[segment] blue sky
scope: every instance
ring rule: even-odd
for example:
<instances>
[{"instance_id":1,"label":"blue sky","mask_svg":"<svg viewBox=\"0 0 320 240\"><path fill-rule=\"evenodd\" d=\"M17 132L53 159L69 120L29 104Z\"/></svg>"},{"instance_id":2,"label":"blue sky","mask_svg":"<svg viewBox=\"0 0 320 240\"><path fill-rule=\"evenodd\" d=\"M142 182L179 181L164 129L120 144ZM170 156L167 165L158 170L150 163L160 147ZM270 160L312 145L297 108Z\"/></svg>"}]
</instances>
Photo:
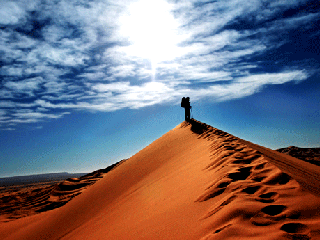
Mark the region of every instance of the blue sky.
<instances>
[{"instance_id":1,"label":"blue sky","mask_svg":"<svg viewBox=\"0 0 320 240\"><path fill-rule=\"evenodd\" d=\"M273 149L294 145L301 147L319 147L320 96L319 63L320 44L319 39L320 1L249 0L211 1L119 0L115 1L99 0L84 1L72 0L49 1L31 0L27 1L1 1L0 20L0 177L62 171L75 172L89 172L129 157L183 121L184 113L180 106L181 97L190 96L193 109L193 117L236 136Z\"/></svg>"}]
</instances>

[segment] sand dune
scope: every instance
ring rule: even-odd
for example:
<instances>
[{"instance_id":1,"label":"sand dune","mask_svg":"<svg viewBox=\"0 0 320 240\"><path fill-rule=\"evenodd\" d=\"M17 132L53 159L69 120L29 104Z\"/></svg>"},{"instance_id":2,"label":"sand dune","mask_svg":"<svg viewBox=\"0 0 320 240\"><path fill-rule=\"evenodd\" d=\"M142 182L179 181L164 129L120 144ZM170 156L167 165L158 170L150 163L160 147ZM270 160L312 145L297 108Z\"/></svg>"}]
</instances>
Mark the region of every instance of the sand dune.
<instances>
[{"instance_id":1,"label":"sand dune","mask_svg":"<svg viewBox=\"0 0 320 240\"><path fill-rule=\"evenodd\" d=\"M91 185L101 179L107 173L123 162L123 161L113 164L105 169L101 169L77 178L71 178L61 181L41 181L37 183L33 181L33 179L26 177L21 177L21 182L18 178L18 185L3 187L0 190L0 222L6 222L43 212L55 209L64 205L76 196L80 194ZM27 183L24 185L23 179L27 179Z\"/></svg>"},{"instance_id":2,"label":"sand dune","mask_svg":"<svg viewBox=\"0 0 320 240\"><path fill-rule=\"evenodd\" d=\"M98 182L60 208L6 223L0 224L0 239L185 239L320 239L320 214L319 179L320 167L240 139L222 131L193 120L192 124L184 122L155 141L106 175Z\"/></svg>"}]
</instances>

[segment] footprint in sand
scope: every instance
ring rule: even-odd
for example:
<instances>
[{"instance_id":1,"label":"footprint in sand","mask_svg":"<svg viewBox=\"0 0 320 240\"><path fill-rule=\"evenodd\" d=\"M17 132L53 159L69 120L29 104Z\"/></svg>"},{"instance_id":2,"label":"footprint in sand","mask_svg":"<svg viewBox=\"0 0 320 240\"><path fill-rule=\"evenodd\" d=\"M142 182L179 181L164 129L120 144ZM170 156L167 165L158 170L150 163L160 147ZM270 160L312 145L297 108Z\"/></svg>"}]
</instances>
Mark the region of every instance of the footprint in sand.
<instances>
[{"instance_id":1,"label":"footprint in sand","mask_svg":"<svg viewBox=\"0 0 320 240\"><path fill-rule=\"evenodd\" d=\"M215 231L214 233L218 233L227 228L231 226L233 224L228 224L216 230Z\"/></svg>"},{"instance_id":2,"label":"footprint in sand","mask_svg":"<svg viewBox=\"0 0 320 240\"><path fill-rule=\"evenodd\" d=\"M269 176L272 171L271 169L264 169L264 168L266 164L267 163L264 163L256 165L252 171L253 174L251 175L250 179L256 182L261 182L268 178L270 178L270 176Z\"/></svg>"},{"instance_id":3,"label":"footprint in sand","mask_svg":"<svg viewBox=\"0 0 320 240\"><path fill-rule=\"evenodd\" d=\"M229 185L230 185L231 181L230 179L222 179L222 180L208 187L205 193L199 197L198 198L196 201L197 202L201 202L206 201L219 195L223 193Z\"/></svg>"},{"instance_id":4,"label":"footprint in sand","mask_svg":"<svg viewBox=\"0 0 320 240\"><path fill-rule=\"evenodd\" d=\"M226 145L224 147L225 150L235 150L236 148L236 146Z\"/></svg>"},{"instance_id":5,"label":"footprint in sand","mask_svg":"<svg viewBox=\"0 0 320 240\"><path fill-rule=\"evenodd\" d=\"M200 239L203 240L210 240L215 239L215 234L219 233L224 230L232 226L232 224L228 224L226 225L225 225L221 227L220 227L213 232L208 234L208 235Z\"/></svg>"},{"instance_id":6,"label":"footprint in sand","mask_svg":"<svg viewBox=\"0 0 320 240\"><path fill-rule=\"evenodd\" d=\"M293 177L291 177L287 174L282 172L277 172L277 173L272 175L272 176L265 180L267 181L263 182L268 185L284 185L288 183L292 178Z\"/></svg>"},{"instance_id":7,"label":"footprint in sand","mask_svg":"<svg viewBox=\"0 0 320 240\"><path fill-rule=\"evenodd\" d=\"M238 160L236 160L231 163L236 164L250 164L256 160L257 159L261 157L261 155L259 154L255 154L253 155L246 156L242 157L238 156L234 157Z\"/></svg>"},{"instance_id":8,"label":"footprint in sand","mask_svg":"<svg viewBox=\"0 0 320 240\"><path fill-rule=\"evenodd\" d=\"M283 205L271 205L267 206L261 209L261 213L262 212L266 214L271 216L275 216L278 215L284 211L287 207Z\"/></svg>"},{"instance_id":9,"label":"footprint in sand","mask_svg":"<svg viewBox=\"0 0 320 240\"><path fill-rule=\"evenodd\" d=\"M283 213L286 208L287 210L287 207L283 205L270 205L263 208L254 216L250 219L251 223L257 226L267 226L275 223L287 217L285 216L287 215L283 214Z\"/></svg>"},{"instance_id":10,"label":"footprint in sand","mask_svg":"<svg viewBox=\"0 0 320 240\"><path fill-rule=\"evenodd\" d=\"M279 194L275 192L267 192L269 193L265 193L258 196L255 200L265 203L271 203L273 202L278 198Z\"/></svg>"},{"instance_id":11,"label":"footprint in sand","mask_svg":"<svg viewBox=\"0 0 320 240\"><path fill-rule=\"evenodd\" d=\"M297 219L301 216L301 212L300 212L296 210L292 210L287 212L286 211L286 216L290 219Z\"/></svg>"},{"instance_id":12,"label":"footprint in sand","mask_svg":"<svg viewBox=\"0 0 320 240\"><path fill-rule=\"evenodd\" d=\"M215 206L202 218L204 219L210 217L215 214L223 208L232 202L236 199L237 199L237 196L235 195L230 195L232 196L228 196L224 198L215 204Z\"/></svg>"},{"instance_id":13,"label":"footprint in sand","mask_svg":"<svg viewBox=\"0 0 320 240\"><path fill-rule=\"evenodd\" d=\"M244 180L248 178L250 176L251 172L252 166L247 166L249 167L242 167L240 168L235 172L228 173L227 177L228 177L234 181Z\"/></svg>"},{"instance_id":14,"label":"footprint in sand","mask_svg":"<svg viewBox=\"0 0 320 240\"><path fill-rule=\"evenodd\" d=\"M223 193L230 184L232 182L236 182L241 180L245 180L251 175L252 171L251 169L254 167L250 166L247 166L245 167L241 167L237 169L232 172L229 172L222 180L215 184L207 188L207 191L196 200L198 202L206 201L211 198L213 198ZM260 187L256 186L252 187L251 186L242 191L249 193L247 194L252 194L260 188Z\"/></svg>"},{"instance_id":15,"label":"footprint in sand","mask_svg":"<svg viewBox=\"0 0 320 240\"><path fill-rule=\"evenodd\" d=\"M299 223L286 223L285 225L284 223L280 229L282 230L286 233L285 236L289 239L306 240L311 239L310 234L310 229L307 225Z\"/></svg>"},{"instance_id":16,"label":"footprint in sand","mask_svg":"<svg viewBox=\"0 0 320 240\"><path fill-rule=\"evenodd\" d=\"M251 179L254 181L257 182L261 182L267 177L261 176L262 177L259 176L255 176Z\"/></svg>"},{"instance_id":17,"label":"footprint in sand","mask_svg":"<svg viewBox=\"0 0 320 240\"><path fill-rule=\"evenodd\" d=\"M262 162L264 163L261 163L255 166L255 170L261 170L262 169L266 166L267 162Z\"/></svg>"},{"instance_id":18,"label":"footprint in sand","mask_svg":"<svg viewBox=\"0 0 320 240\"><path fill-rule=\"evenodd\" d=\"M243 192L251 195L256 193L260 188L261 190L261 186L249 186L241 190Z\"/></svg>"}]
</instances>

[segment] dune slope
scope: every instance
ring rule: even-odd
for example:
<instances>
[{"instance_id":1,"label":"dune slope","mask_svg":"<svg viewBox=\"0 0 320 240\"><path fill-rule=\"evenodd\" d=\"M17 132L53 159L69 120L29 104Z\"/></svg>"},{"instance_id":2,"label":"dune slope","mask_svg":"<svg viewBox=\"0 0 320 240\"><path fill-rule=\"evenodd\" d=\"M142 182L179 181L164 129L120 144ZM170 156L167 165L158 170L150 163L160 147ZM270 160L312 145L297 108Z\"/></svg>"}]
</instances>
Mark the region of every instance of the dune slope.
<instances>
[{"instance_id":1,"label":"dune slope","mask_svg":"<svg viewBox=\"0 0 320 240\"><path fill-rule=\"evenodd\" d=\"M320 200L318 188L320 167L299 161L294 158L240 139L222 131L193 120L191 124L184 122L155 141L109 173L102 179L61 208L0 225L0 239L7 239L207 239L320 239Z\"/></svg>"}]
</instances>

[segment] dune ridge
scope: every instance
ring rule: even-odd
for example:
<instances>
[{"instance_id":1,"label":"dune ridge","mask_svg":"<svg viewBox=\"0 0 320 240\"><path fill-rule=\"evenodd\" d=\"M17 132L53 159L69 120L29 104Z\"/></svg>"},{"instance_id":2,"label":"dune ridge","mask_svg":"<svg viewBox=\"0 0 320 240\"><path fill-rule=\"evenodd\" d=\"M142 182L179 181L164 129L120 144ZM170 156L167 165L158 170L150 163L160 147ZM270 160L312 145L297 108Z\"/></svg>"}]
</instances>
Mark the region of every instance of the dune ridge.
<instances>
[{"instance_id":1,"label":"dune ridge","mask_svg":"<svg viewBox=\"0 0 320 240\"><path fill-rule=\"evenodd\" d=\"M249 142L193 119L189 122L183 122L120 165L82 193L60 208L33 216L20 219L7 223L0 224L0 239L6 239L191 239L209 240L215 239L320 239L320 209L319 186L319 167Z\"/></svg>"}]
</instances>

